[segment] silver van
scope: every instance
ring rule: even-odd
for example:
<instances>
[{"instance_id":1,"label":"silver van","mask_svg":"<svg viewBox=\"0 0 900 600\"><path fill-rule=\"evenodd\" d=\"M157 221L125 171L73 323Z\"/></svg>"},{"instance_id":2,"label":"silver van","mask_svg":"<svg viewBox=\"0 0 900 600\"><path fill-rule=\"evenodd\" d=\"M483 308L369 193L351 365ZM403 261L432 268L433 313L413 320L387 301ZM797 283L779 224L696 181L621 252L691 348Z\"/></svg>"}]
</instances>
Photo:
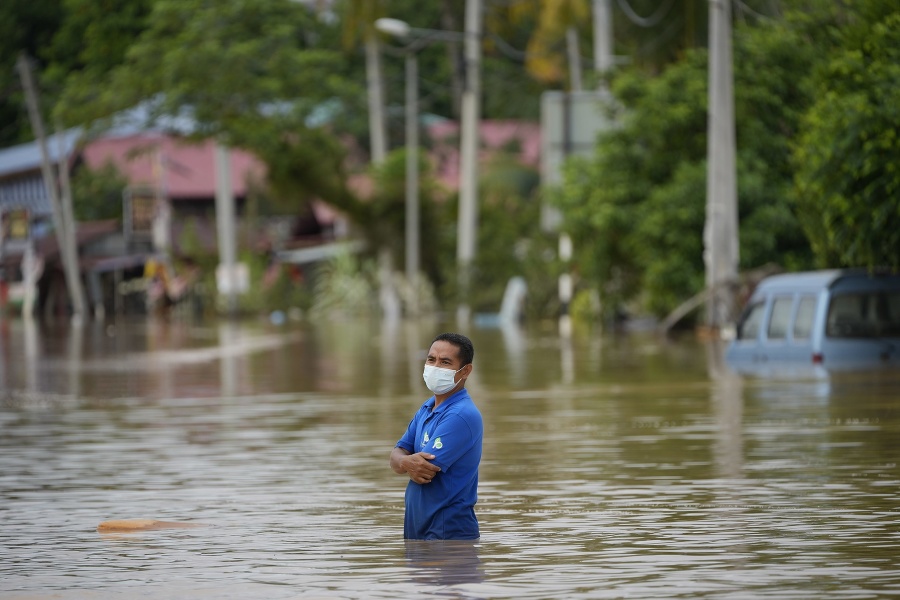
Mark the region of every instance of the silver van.
<instances>
[{"instance_id":1,"label":"silver van","mask_svg":"<svg viewBox=\"0 0 900 600\"><path fill-rule=\"evenodd\" d=\"M812 365L829 370L900 369L900 274L874 274L867 271L853 269L816 271L775 275L763 279L753 293L738 322L735 337L726 351L726 362L739 372L781 372Z\"/></svg>"}]
</instances>

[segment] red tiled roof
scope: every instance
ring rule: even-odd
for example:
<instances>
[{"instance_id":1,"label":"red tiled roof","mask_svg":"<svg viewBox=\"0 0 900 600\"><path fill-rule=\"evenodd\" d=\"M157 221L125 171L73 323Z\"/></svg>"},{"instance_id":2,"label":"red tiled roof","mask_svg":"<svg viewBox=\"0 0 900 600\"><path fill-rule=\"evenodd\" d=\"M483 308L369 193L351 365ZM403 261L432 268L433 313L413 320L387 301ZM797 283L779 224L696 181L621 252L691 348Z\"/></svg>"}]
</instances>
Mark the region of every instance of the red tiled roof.
<instances>
[{"instance_id":1,"label":"red tiled roof","mask_svg":"<svg viewBox=\"0 0 900 600\"><path fill-rule=\"evenodd\" d=\"M479 134L479 145L483 159L501 150L509 144L516 142L519 148L518 158L525 165L537 168L540 164L540 123L512 120L485 120L480 123ZM454 121L440 121L429 126L426 131L434 142L431 154L435 162L436 173L439 180L450 189L457 189L459 185L459 124Z\"/></svg>"},{"instance_id":2,"label":"red tiled roof","mask_svg":"<svg viewBox=\"0 0 900 600\"><path fill-rule=\"evenodd\" d=\"M216 189L215 146L212 141L191 142L160 134L149 133L117 138L101 138L91 142L83 149L82 155L89 168L98 169L110 160L132 185L163 186L168 197L182 199L214 198ZM246 195L248 179L262 180L266 171L263 163L247 152L234 148L231 153L231 182L234 195L238 197Z\"/></svg>"}]
</instances>

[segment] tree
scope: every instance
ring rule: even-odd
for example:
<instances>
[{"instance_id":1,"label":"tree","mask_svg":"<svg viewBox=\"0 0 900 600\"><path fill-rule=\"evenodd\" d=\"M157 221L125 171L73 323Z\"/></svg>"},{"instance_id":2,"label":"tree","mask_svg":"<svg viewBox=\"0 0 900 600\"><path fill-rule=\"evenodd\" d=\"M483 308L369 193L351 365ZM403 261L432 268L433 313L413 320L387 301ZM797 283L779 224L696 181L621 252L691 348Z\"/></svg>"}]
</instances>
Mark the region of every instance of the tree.
<instances>
[{"instance_id":1,"label":"tree","mask_svg":"<svg viewBox=\"0 0 900 600\"><path fill-rule=\"evenodd\" d=\"M121 64L129 47L145 29L153 0L62 0L61 4L63 17L51 41L42 51L41 55L47 62L44 81L55 88L61 88L65 83L69 86L88 85Z\"/></svg>"},{"instance_id":2,"label":"tree","mask_svg":"<svg viewBox=\"0 0 900 600\"><path fill-rule=\"evenodd\" d=\"M586 285L598 286L609 313L625 306L662 315L703 288L702 234L705 208L707 66L706 49L695 49L654 77L637 68L627 69L612 81L619 127L600 137L594 158L569 163L564 187L558 199L578 252L577 268ZM813 101L809 66L816 63L827 44L827 25L834 24L834 12L821 10L815 13L793 13L782 20L762 20L756 24L743 24L735 29L735 92L738 151L738 189L741 237L741 264L744 269L774 262L793 269L810 265L810 253L791 203L792 172L789 166L790 146L802 114Z\"/></svg>"},{"instance_id":3,"label":"tree","mask_svg":"<svg viewBox=\"0 0 900 600\"><path fill-rule=\"evenodd\" d=\"M74 206L76 220L83 221L110 219L121 219L123 215L123 192L128 184L126 179L119 171L113 163L109 162L95 170L83 165L75 173L72 179L73 197L78 199Z\"/></svg>"},{"instance_id":4,"label":"tree","mask_svg":"<svg viewBox=\"0 0 900 600\"><path fill-rule=\"evenodd\" d=\"M900 126L895 108L900 105L900 8L892 1L868 0L859 5L854 20L839 35L840 49L815 76L816 101L803 120L801 134L794 148L793 159L798 209L818 262L822 266L855 266L900 268Z\"/></svg>"},{"instance_id":5,"label":"tree","mask_svg":"<svg viewBox=\"0 0 900 600\"><path fill-rule=\"evenodd\" d=\"M238 0L227 3L209 3L202 0L157 0L153 5L146 28L128 49L123 62L106 73L84 69L92 85L83 85L84 79L72 78L57 112L70 122L87 123L139 105L147 107L150 124L165 118L189 118L195 138L214 138L225 144L250 150L266 161L282 197L290 196L294 206L315 195L351 211L358 200L348 191L342 174L346 151L323 126L337 128L344 108L362 97L361 87L344 72L345 62L338 51L317 46L323 25L300 4L289 0Z\"/></svg>"},{"instance_id":6,"label":"tree","mask_svg":"<svg viewBox=\"0 0 900 600\"><path fill-rule=\"evenodd\" d=\"M0 5L0 147L23 142L33 139L25 106L24 95L21 90L15 65L19 54L23 52L32 57L39 56L42 49L48 47L63 18L58 8L58 0L4 0ZM44 95L44 101L49 100L49 95Z\"/></svg>"},{"instance_id":7,"label":"tree","mask_svg":"<svg viewBox=\"0 0 900 600\"><path fill-rule=\"evenodd\" d=\"M384 115L384 80L382 72L380 50L376 31L374 27L375 21L386 14L386 2L382 0L349 0L343 20L343 33L342 38L345 49L352 48L361 37L364 44L366 60L367 95L369 100L368 111L369 116L370 156L371 161L379 165L385 159L387 151L387 133Z\"/></svg>"}]
</instances>

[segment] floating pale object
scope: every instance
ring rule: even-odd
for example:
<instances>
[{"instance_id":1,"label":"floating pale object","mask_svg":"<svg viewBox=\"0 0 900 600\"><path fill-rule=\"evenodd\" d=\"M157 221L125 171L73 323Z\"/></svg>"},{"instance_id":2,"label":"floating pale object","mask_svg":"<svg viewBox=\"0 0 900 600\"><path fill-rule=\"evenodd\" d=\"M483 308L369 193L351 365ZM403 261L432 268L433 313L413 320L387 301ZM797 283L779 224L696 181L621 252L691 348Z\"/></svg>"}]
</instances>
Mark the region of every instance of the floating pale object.
<instances>
[{"instance_id":1,"label":"floating pale object","mask_svg":"<svg viewBox=\"0 0 900 600\"><path fill-rule=\"evenodd\" d=\"M121 532L144 531L164 529L174 529L199 527L203 525L192 523L163 521L150 519L123 519L121 520L112 520L101 522L97 527L97 531L103 533Z\"/></svg>"}]
</instances>

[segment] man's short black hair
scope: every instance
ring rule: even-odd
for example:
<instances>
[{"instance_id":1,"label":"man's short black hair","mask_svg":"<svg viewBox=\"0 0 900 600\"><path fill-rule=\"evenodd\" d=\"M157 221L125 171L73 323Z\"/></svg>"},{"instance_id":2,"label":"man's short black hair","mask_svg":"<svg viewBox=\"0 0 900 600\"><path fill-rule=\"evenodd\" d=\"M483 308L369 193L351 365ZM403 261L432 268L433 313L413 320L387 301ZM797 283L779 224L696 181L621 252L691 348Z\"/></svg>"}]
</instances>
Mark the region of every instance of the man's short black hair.
<instances>
[{"instance_id":1,"label":"man's short black hair","mask_svg":"<svg viewBox=\"0 0 900 600\"><path fill-rule=\"evenodd\" d=\"M461 367L472 363L474 358L474 346L469 338L461 334L448 332L440 334L432 341L432 344L438 341L445 341L457 347L459 351L459 356L461 360Z\"/></svg>"}]
</instances>

